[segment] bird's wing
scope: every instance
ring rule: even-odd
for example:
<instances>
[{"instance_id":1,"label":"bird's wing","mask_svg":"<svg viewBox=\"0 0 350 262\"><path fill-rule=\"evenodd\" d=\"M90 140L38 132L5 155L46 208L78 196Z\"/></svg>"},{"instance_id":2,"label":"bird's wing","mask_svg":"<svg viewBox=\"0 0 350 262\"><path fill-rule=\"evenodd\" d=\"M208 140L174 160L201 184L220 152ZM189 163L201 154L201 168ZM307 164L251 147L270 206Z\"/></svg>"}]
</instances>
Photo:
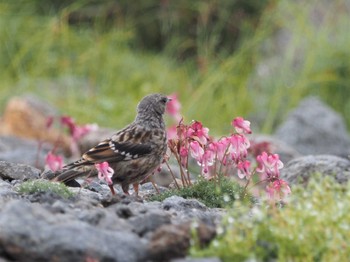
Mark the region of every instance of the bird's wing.
<instances>
[{"instance_id":1,"label":"bird's wing","mask_svg":"<svg viewBox=\"0 0 350 262\"><path fill-rule=\"evenodd\" d=\"M127 128L120 131L114 135L110 138L103 141L83 154L81 159L64 167L65 168L73 168L81 166L92 165L96 163L107 162L113 162L126 161L139 158L152 152L152 146L150 142L151 136L151 132L146 131L142 128L138 127L134 127L132 128Z\"/></svg>"}]
</instances>

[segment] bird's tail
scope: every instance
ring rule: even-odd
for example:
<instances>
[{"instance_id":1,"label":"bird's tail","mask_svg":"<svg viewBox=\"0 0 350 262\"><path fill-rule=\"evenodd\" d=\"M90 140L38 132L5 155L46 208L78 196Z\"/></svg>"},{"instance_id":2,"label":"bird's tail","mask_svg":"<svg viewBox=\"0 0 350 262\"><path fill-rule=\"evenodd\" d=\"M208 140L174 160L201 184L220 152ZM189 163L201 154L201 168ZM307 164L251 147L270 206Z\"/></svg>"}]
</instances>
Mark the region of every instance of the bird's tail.
<instances>
[{"instance_id":1,"label":"bird's tail","mask_svg":"<svg viewBox=\"0 0 350 262\"><path fill-rule=\"evenodd\" d=\"M95 175L91 169L90 170L78 169L66 169L64 168L63 170L54 172L50 170L48 170L44 171L41 175L41 179L42 178L49 180L53 182L62 182L66 184L66 185L75 186L79 186L79 183L75 181L76 178L84 176L91 176Z\"/></svg>"},{"instance_id":2,"label":"bird's tail","mask_svg":"<svg viewBox=\"0 0 350 262\"><path fill-rule=\"evenodd\" d=\"M51 179L51 181L56 182L61 182L65 183L82 176L87 175L91 172L89 171L84 170L66 169L68 170L64 170L60 173Z\"/></svg>"}]
</instances>

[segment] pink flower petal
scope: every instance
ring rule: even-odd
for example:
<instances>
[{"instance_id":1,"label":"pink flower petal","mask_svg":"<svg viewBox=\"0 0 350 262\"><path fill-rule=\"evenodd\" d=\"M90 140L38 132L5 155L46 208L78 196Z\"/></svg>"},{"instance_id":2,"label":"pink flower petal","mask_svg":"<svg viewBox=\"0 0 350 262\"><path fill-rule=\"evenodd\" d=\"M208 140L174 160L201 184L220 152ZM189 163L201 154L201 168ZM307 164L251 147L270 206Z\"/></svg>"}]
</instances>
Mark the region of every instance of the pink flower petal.
<instances>
[{"instance_id":1,"label":"pink flower petal","mask_svg":"<svg viewBox=\"0 0 350 262\"><path fill-rule=\"evenodd\" d=\"M55 172L62 169L63 165L63 158L60 156L56 155L51 152L50 151L47 155L45 160L46 164L49 168L51 170L54 172Z\"/></svg>"},{"instance_id":2,"label":"pink flower petal","mask_svg":"<svg viewBox=\"0 0 350 262\"><path fill-rule=\"evenodd\" d=\"M235 129L237 133L242 134L242 133L251 134L252 132L250 128L250 122L241 117L236 117L231 123L232 125Z\"/></svg>"}]
</instances>

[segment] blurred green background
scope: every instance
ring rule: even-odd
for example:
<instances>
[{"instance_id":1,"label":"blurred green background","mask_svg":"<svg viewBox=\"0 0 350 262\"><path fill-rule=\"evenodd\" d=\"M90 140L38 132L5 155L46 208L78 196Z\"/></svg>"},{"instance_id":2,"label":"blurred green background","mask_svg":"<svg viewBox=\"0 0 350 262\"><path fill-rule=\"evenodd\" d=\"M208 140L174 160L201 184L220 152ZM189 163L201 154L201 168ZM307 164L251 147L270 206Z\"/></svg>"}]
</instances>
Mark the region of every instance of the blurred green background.
<instances>
[{"instance_id":1,"label":"blurred green background","mask_svg":"<svg viewBox=\"0 0 350 262\"><path fill-rule=\"evenodd\" d=\"M194 119L201 121L212 130L213 134L222 134L229 130L232 118L241 115L251 120L255 131L272 132L277 124L281 122L291 108L295 107L302 98L311 94L319 96L344 116L350 128L350 4L349 0L319 1L267 0L153 0L139 1L117 0L15 0L0 0L0 111L4 109L7 100L14 95L34 93L60 109L62 113L71 115L80 123L95 122L102 126L119 128L133 120L136 104L143 95L154 92L177 93L183 106L182 111L186 121Z\"/></svg>"}]
</instances>

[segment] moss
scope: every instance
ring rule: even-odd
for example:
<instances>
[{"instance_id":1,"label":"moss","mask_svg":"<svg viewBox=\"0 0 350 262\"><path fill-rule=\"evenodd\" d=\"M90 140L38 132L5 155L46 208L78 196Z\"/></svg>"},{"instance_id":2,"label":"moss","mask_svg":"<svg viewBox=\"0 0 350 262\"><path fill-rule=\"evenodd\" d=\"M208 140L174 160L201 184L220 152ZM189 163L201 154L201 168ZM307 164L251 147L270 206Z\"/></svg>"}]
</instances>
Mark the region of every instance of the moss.
<instances>
[{"instance_id":1,"label":"moss","mask_svg":"<svg viewBox=\"0 0 350 262\"><path fill-rule=\"evenodd\" d=\"M196 183L191 186L179 189L174 189L158 195L153 196L148 200L153 201L161 201L170 196L175 195L180 196L187 199L189 198L193 198L198 200L205 204L208 207L224 207L231 206L238 199L242 199L244 195L244 189L236 182L225 177L222 177L218 182L211 180L199 179ZM249 195L243 198L252 201L252 199Z\"/></svg>"},{"instance_id":2,"label":"moss","mask_svg":"<svg viewBox=\"0 0 350 262\"><path fill-rule=\"evenodd\" d=\"M73 196L74 195L64 184L60 183L54 183L49 181L43 180L30 180L32 181L23 182L17 189L18 192L22 194L31 194L39 192L52 192L64 198L69 198Z\"/></svg>"}]
</instances>

